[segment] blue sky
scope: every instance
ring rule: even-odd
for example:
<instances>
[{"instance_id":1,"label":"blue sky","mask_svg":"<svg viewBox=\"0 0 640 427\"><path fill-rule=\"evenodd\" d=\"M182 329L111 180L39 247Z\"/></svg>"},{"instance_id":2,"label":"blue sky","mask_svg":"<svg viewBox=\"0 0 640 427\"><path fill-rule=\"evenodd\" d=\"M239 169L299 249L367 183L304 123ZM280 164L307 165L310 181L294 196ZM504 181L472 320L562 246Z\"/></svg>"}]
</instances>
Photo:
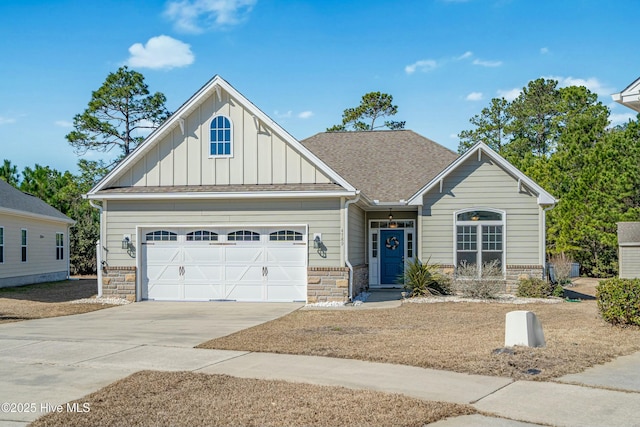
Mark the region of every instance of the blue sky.
<instances>
[{"instance_id":1,"label":"blue sky","mask_svg":"<svg viewBox=\"0 0 640 427\"><path fill-rule=\"evenodd\" d=\"M255 0L140 0L69 1L1 0L0 9L0 155L22 169L37 163L75 172L78 158L66 140L74 115L85 110L92 91L98 89L109 73L126 64L143 74L151 90L165 93L172 112L215 74L219 74L299 140L340 122L343 109L356 106L362 95L373 90L392 94L400 110L395 119L407 121L406 127L455 150L459 131L471 128L467 120L490 103L490 98L504 96L511 100L527 82L538 77L556 78L562 85L583 84L600 95L600 100L611 108L614 124L634 117L631 111L613 103L609 94L621 91L640 75L640 57L637 53L637 18L640 14L640 3L635 0L600 1L544 0L303 1ZM91 154L87 159L98 159L104 154Z\"/></svg>"}]
</instances>

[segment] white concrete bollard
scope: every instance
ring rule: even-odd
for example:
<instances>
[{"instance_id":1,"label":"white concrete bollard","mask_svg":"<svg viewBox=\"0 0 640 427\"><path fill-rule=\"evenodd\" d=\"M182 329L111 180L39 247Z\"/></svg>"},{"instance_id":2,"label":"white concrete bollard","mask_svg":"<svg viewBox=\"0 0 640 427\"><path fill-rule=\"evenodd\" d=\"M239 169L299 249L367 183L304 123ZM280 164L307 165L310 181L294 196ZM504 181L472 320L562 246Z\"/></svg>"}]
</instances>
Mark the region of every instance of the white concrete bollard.
<instances>
[{"instance_id":1,"label":"white concrete bollard","mask_svg":"<svg viewBox=\"0 0 640 427\"><path fill-rule=\"evenodd\" d=\"M545 347L545 340L541 324L534 313L529 311L514 311L506 313L505 340L505 347L519 346L540 347Z\"/></svg>"}]
</instances>

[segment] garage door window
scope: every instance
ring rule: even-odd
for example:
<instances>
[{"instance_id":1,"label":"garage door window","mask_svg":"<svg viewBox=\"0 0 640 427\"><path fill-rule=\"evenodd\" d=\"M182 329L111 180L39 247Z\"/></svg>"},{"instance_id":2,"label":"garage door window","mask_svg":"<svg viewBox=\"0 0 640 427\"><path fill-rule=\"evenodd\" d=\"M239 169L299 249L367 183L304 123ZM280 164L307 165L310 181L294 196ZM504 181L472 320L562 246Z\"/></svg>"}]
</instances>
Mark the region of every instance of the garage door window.
<instances>
[{"instance_id":1,"label":"garage door window","mask_svg":"<svg viewBox=\"0 0 640 427\"><path fill-rule=\"evenodd\" d=\"M218 241L218 234L207 230L199 230L187 233L186 238L187 241Z\"/></svg>"},{"instance_id":2,"label":"garage door window","mask_svg":"<svg viewBox=\"0 0 640 427\"><path fill-rule=\"evenodd\" d=\"M258 233L247 230L240 230L229 233L227 237L229 241L260 241L260 234Z\"/></svg>"},{"instance_id":3,"label":"garage door window","mask_svg":"<svg viewBox=\"0 0 640 427\"><path fill-rule=\"evenodd\" d=\"M280 230L275 232L270 233L270 241L302 241L303 237L302 233L291 230Z\"/></svg>"},{"instance_id":4,"label":"garage door window","mask_svg":"<svg viewBox=\"0 0 640 427\"><path fill-rule=\"evenodd\" d=\"M176 233L163 230L156 231L150 232L146 234L146 241L177 241L177 235Z\"/></svg>"}]
</instances>

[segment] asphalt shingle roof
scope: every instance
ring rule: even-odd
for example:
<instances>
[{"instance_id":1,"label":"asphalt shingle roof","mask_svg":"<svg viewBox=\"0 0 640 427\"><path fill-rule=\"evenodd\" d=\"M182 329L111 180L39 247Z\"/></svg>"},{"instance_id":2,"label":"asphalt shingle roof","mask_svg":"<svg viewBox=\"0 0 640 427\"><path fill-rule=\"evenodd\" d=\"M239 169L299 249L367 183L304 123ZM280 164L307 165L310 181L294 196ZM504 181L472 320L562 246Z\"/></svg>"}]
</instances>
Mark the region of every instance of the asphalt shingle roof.
<instances>
[{"instance_id":1,"label":"asphalt shingle roof","mask_svg":"<svg viewBox=\"0 0 640 427\"><path fill-rule=\"evenodd\" d=\"M46 216L62 220L67 222L71 222L70 218L38 198L20 191L4 181L0 179L0 208L2 208L34 214Z\"/></svg>"},{"instance_id":2,"label":"asphalt shingle roof","mask_svg":"<svg viewBox=\"0 0 640 427\"><path fill-rule=\"evenodd\" d=\"M402 199L407 200L458 157L456 153L433 141L409 130L385 131L335 132L319 133L300 142L351 184L364 193L369 199L384 202L397 202Z\"/></svg>"},{"instance_id":3,"label":"asphalt shingle roof","mask_svg":"<svg viewBox=\"0 0 640 427\"><path fill-rule=\"evenodd\" d=\"M618 222L618 240L619 244L623 244L634 243L640 244L640 222Z\"/></svg>"}]
</instances>

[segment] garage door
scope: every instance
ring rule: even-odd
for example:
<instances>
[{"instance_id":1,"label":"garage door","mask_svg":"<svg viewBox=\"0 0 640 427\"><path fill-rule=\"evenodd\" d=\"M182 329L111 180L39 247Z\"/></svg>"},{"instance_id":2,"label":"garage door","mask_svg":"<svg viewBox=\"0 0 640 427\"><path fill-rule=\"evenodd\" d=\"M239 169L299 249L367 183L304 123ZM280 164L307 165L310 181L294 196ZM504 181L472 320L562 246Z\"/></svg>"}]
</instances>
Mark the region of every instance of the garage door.
<instances>
[{"instance_id":1,"label":"garage door","mask_svg":"<svg viewBox=\"0 0 640 427\"><path fill-rule=\"evenodd\" d=\"M143 253L142 298L160 300L206 300L267 301L306 301L306 269L307 251L305 231L303 227L271 227L267 228L201 229L165 229L145 231L143 235Z\"/></svg>"}]
</instances>

